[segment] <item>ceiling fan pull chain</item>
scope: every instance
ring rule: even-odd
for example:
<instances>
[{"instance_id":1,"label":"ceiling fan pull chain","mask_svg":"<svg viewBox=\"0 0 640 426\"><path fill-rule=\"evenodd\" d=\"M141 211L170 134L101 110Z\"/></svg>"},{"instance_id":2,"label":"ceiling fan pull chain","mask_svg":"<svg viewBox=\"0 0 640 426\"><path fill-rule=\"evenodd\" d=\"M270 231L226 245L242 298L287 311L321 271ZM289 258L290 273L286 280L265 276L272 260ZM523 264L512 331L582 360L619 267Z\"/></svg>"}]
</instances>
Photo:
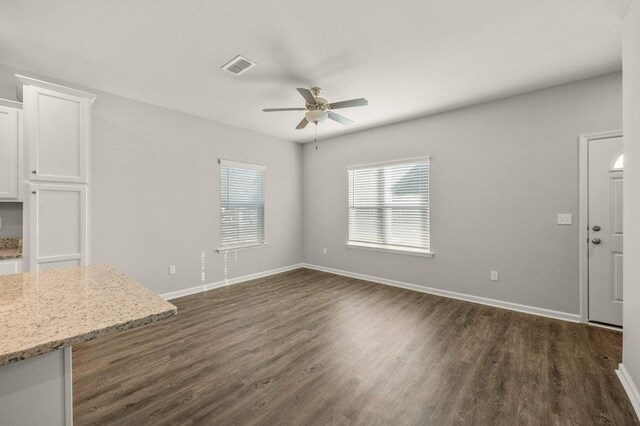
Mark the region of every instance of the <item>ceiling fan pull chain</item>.
<instances>
[{"instance_id":1,"label":"ceiling fan pull chain","mask_svg":"<svg viewBox=\"0 0 640 426\"><path fill-rule=\"evenodd\" d=\"M317 142L317 127L318 123L316 121L315 124L315 136L314 140L315 144L315 148L316 150L318 149Z\"/></svg>"}]
</instances>

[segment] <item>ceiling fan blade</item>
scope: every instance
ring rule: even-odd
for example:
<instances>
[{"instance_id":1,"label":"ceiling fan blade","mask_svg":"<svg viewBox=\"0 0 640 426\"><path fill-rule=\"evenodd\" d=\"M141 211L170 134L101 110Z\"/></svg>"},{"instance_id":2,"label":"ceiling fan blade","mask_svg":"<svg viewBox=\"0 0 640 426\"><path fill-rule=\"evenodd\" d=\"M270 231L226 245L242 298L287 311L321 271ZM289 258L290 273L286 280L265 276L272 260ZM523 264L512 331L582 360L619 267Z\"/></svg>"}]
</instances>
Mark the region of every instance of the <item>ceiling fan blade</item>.
<instances>
[{"instance_id":1,"label":"ceiling fan blade","mask_svg":"<svg viewBox=\"0 0 640 426\"><path fill-rule=\"evenodd\" d=\"M297 125L296 129L302 129L306 127L309 122L308 121L305 116L305 118L303 118L301 122Z\"/></svg>"},{"instance_id":2,"label":"ceiling fan blade","mask_svg":"<svg viewBox=\"0 0 640 426\"><path fill-rule=\"evenodd\" d=\"M318 104L315 98L309 89L303 88L297 88L298 92L305 98L306 102L310 104L314 105Z\"/></svg>"},{"instance_id":3,"label":"ceiling fan blade","mask_svg":"<svg viewBox=\"0 0 640 426\"><path fill-rule=\"evenodd\" d=\"M341 124L345 125L349 125L353 123L354 121L338 114L337 114L330 111L328 113L328 118L329 118Z\"/></svg>"},{"instance_id":4,"label":"ceiling fan blade","mask_svg":"<svg viewBox=\"0 0 640 426\"><path fill-rule=\"evenodd\" d=\"M306 111L306 108L266 108L268 109L263 109L263 112L269 112L288 111Z\"/></svg>"},{"instance_id":5,"label":"ceiling fan blade","mask_svg":"<svg viewBox=\"0 0 640 426\"><path fill-rule=\"evenodd\" d=\"M332 103L329 105L330 109L348 108L351 107L366 106L368 105L368 101L366 99L362 98L357 98L359 99L355 99Z\"/></svg>"}]
</instances>

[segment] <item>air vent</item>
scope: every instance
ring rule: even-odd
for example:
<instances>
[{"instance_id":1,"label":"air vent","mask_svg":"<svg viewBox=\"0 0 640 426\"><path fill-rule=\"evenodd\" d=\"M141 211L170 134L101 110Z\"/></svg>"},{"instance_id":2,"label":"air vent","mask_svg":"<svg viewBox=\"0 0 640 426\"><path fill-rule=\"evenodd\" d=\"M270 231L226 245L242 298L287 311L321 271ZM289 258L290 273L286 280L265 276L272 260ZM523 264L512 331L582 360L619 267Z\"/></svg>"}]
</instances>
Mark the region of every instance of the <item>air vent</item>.
<instances>
[{"instance_id":1,"label":"air vent","mask_svg":"<svg viewBox=\"0 0 640 426\"><path fill-rule=\"evenodd\" d=\"M239 75L244 73L250 69L256 66L256 63L240 55L238 55L233 59L221 68L230 73L235 75Z\"/></svg>"}]
</instances>

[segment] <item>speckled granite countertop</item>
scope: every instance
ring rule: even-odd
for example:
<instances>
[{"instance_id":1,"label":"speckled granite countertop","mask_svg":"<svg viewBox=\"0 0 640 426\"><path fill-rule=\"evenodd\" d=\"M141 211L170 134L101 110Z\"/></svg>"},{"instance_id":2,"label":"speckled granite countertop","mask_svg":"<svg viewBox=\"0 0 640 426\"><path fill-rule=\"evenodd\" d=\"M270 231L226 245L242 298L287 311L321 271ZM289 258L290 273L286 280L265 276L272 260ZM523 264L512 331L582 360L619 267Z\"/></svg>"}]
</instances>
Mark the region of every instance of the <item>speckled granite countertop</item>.
<instances>
[{"instance_id":1,"label":"speckled granite countertop","mask_svg":"<svg viewBox=\"0 0 640 426\"><path fill-rule=\"evenodd\" d=\"M0 238L0 260L22 258L22 238Z\"/></svg>"},{"instance_id":2,"label":"speckled granite countertop","mask_svg":"<svg viewBox=\"0 0 640 426\"><path fill-rule=\"evenodd\" d=\"M80 267L0 276L0 366L106 335L132 328L175 315L176 307L109 265L91 265Z\"/></svg>"}]
</instances>

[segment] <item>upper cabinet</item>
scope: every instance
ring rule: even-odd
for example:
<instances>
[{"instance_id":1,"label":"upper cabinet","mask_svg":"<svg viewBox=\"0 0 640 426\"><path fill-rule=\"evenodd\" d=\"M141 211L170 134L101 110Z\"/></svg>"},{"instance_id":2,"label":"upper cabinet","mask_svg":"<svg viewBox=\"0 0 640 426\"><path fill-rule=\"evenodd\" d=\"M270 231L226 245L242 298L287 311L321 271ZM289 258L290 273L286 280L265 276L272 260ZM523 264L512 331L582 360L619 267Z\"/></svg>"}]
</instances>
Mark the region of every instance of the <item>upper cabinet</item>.
<instances>
[{"instance_id":1,"label":"upper cabinet","mask_svg":"<svg viewBox=\"0 0 640 426\"><path fill-rule=\"evenodd\" d=\"M95 99L95 95L81 91L18 75L22 91L21 95L24 105L24 126L25 154L27 167L25 171L27 180L45 182L78 183L88 183L91 105Z\"/></svg>"},{"instance_id":2,"label":"upper cabinet","mask_svg":"<svg viewBox=\"0 0 640 426\"><path fill-rule=\"evenodd\" d=\"M21 149L21 112L22 105L18 102L0 100L0 201L18 201L20 197L19 181Z\"/></svg>"}]
</instances>

